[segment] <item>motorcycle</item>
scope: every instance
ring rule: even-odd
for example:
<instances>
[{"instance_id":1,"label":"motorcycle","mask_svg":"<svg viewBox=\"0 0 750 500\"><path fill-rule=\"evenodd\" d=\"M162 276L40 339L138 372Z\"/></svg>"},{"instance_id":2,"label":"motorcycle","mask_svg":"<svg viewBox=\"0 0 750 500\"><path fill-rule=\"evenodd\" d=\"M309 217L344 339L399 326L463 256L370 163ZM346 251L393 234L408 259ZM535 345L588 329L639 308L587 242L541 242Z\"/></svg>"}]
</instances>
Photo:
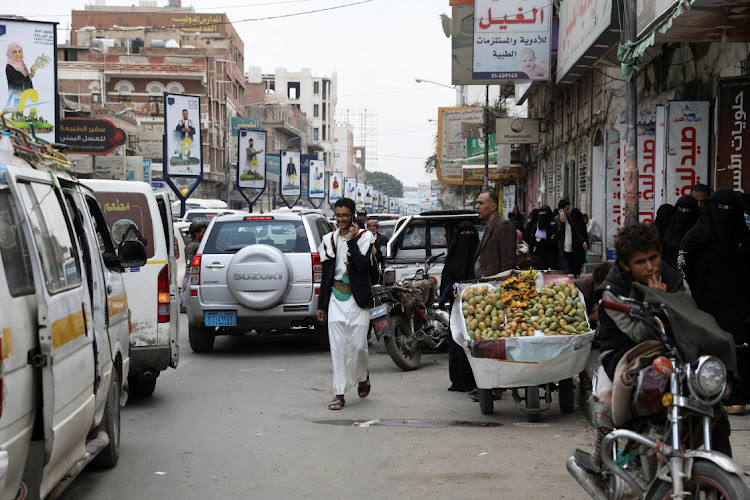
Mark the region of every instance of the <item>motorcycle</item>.
<instances>
[{"instance_id":1,"label":"motorcycle","mask_svg":"<svg viewBox=\"0 0 750 500\"><path fill-rule=\"evenodd\" d=\"M372 286L374 306L370 311L370 324L378 340L382 338L388 353L396 365L404 371L415 370L420 366L422 347L437 348L446 343L449 334L449 314L445 311L436 308L437 288L436 282L428 276L428 272L438 258L445 254L441 253L427 258L422 269L418 269L413 277L403 278L391 286L378 285Z\"/></svg>"},{"instance_id":2,"label":"motorcycle","mask_svg":"<svg viewBox=\"0 0 750 500\"><path fill-rule=\"evenodd\" d=\"M685 360L683 354L664 327L669 314L664 306L619 296L617 301L601 300L600 307L624 313L644 324L658 342L650 341L656 348L650 355L644 355L640 364L636 366L637 376L631 397L623 401L629 406L629 417L626 423L605 434L596 423L597 439L593 456L579 449L567 460L567 470L592 498L599 500L630 498L721 498L729 500L750 498L750 492L742 480L743 469L729 457L712 449L711 425L722 412L720 403L727 385L727 372L725 366L716 356L702 355L693 366ZM594 391L590 399L590 407L601 412L601 398L610 379L604 374L607 384L594 379ZM612 395L613 409L618 388L616 383Z\"/></svg>"}]
</instances>

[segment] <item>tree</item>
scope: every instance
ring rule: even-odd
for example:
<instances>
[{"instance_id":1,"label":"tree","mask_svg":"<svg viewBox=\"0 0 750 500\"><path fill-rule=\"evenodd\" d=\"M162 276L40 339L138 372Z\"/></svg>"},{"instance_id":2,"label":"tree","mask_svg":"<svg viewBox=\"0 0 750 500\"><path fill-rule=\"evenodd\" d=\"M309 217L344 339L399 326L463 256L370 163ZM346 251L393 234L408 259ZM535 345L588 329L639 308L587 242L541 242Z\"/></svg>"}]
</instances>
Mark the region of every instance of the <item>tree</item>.
<instances>
[{"instance_id":1,"label":"tree","mask_svg":"<svg viewBox=\"0 0 750 500\"><path fill-rule=\"evenodd\" d=\"M366 182L372 184L374 189L375 189L390 197L394 197L399 198L403 197L403 183L395 177L385 172L373 171L366 171Z\"/></svg>"}]
</instances>

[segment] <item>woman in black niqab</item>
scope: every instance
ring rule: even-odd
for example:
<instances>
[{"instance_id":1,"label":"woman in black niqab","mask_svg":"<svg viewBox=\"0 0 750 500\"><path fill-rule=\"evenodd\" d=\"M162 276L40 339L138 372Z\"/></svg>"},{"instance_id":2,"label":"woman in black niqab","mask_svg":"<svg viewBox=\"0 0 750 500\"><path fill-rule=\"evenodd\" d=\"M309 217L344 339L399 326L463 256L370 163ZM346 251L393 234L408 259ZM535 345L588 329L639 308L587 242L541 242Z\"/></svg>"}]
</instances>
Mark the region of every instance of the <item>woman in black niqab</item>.
<instances>
[{"instance_id":1,"label":"woman in black niqab","mask_svg":"<svg viewBox=\"0 0 750 500\"><path fill-rule=\"evenodd\" d=\"M678 262L689 285L693 296L700 309L713 315L721 328L733 335L738 346L750 341L750 310L747 306L747 285L750 280L750 232L745 223L738 195L730 189L722 188L714 192L704 203L703 211L697 222L687 233L681 243ZM738 348L737 352L740 386L728 405L742 405L750 403L750 354L747 348Z\"/></svg>"},{"instance_id":2,"label":"woman in black niqab","mask_svg":"<svg viewBox=\"0 0 750 500\"><path fill-rule=\"evenodd\" d=\"M569 215L569 222L571 226L573 239L572 244L573 251L571 261L569 265L570 271L577 278L580 274L586 259L586 251L588 247L588 235L581 210L577 208L573 208Z\"/></svg>"},{"instance_id":3,"label":"woman in black niqab","mask_svg":"<svg viewBox=\"0 0 750 500\"><path fill-rule=\"evenodd\" d=\"M662 250L664 247L665 233L673 221L673 217L675 212L675 207L670 204L662 204L657 210L655 219L653 223L658 229L660 241L662 242Z\"/></svg>"},{"instance_id":4,"label":"woman in black niqab","mask_svg":"<svg viewBox=\"0 0 750 500\"><path fill-rule=\"evenodd\" d=\"M663 256L663 260L677 270L678 265L677 261L681 242L684 237L690 229L694 226L701 214L700 208L696 199L689 195L679 198L675 204L675 210L672 218L672 222L666 230L664 237Z\"/></svg>"},{"instance_id":5,"label":"woman in black niqab","mask_svg":"<svg viewBox=\"0 0 750 500\"><path fill-rule=\"evenodd\" d=\"M538 220L538 215L539 209L533 209L530 214L529 221L526 225L524 229L524 239L529 246L531 246L531 243L534 239L534 233Z\"/></svg>"},{"instance_id":6,"label":"woman in black niqab","mask_svg":"<svg viewBox=\"0 0 750 500\"><path fill-rule=\"evenodd\" d=\"M538 212L538 220L536 225L532 227L529 233L530 240L529 244L532 252L532 257L538 257L538 261L543 265L542 269L554 269L557 265L558 252L557 233L557 227L551 210L548 205L543 205Z\"/></svg>"},{"instance_id":7,"label":"woman in black niqab","mask_svg":"<svg viewBox=\"0 0 750 500\"><path fill-rule=\"evenodd\" d=\"M451 241L441 277L441 293L439 302L442 309L447 301L453 305L453 284L462 281L474 278L474 259L479 243L479 236L474 224L468 221L463 221L457 226L455 235ZM448 335L449 347L449 374L452 384L449 390L454 391L469 392L477 386L465 350Z\"/></svg>"}]
</instances>

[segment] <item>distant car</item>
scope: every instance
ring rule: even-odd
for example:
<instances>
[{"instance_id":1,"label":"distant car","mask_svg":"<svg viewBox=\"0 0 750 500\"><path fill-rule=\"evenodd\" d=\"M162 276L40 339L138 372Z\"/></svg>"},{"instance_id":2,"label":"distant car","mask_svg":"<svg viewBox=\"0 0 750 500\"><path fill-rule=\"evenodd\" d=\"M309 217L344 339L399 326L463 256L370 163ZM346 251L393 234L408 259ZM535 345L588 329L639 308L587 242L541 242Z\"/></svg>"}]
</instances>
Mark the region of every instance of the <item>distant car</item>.
<instances>
[{"instance_id":1,"label":"distant car","mask_svg":"<svg viewBox=\"0 0 750 500\"><path fill-rule=\"evenodd\" d=\"M385 285L390 285L404 277L413 277L417 269L422 269L424 261L431 255L443 254L430 270L429 275L434 278L439 285L443 267L450 242L454 236L458 223L468 220L475 224L481 237L485 229L476 212L456 210L454 211L424 212L422 214L404 217L395 222L395 230L388 243L388 248L384 278ZM384 223L380 223L382 229Z\"/></svg>"},{"instance_id":2,"label":"distant car","mask_svg":"<svg viewBox=\"0 0 750 500\"><path fill-rule=\"evenodd\" d=\"M394 232L395 227L398 220L387 220L385 221L379 222L379 226L382 234L387 238L390 239Z\"/></svg>"},{"instance_id":3,"label":"distant car","mask_svg":"<svg viewBox=\"0 0 750 500\"><path fill-rule=\"evenodd\" d=\"M245 214L248 212L225 208L215 209L197 208L195 209L191 209L186 211L184 216L181 221L190 223L195 222L210 222L215 217L219 215L238 214Z\"/></svg>"},{"instance_id":4,"label":"distant car","mask_svg":"<svg viewBox=\"0 0 750 500\"><path fill-rule=\"evenodd\" d=\"M177 277L178 287L182 284L186 270L185 253L185 248L190 240L190 237L188 231L191 224L190 222L177 221L173 223L175 243L177 245L175 251L175 256L177 263Z\"/></svg>"},{"instance_id":5,"label":"distant car","mask_svg":"<svg viewBox=\"0 0 750 500\"><path fill-rule=\"evenodd\" d=\"M267 332L274 330L287 331L294 327L303 327L319 336L321 347L327 347L328 335L325 325L318 325L315 318L322 274L322 264L317 250L323 236L331 231L331 226L321 211L310 210L297 212L275 211L265 214L228 215L215 218L209 225L190 269L190 290L187 307L190 346L196 352L206 352L212 350L216 335L248 332L252 330Z\"/></svg>"}]
</instances>

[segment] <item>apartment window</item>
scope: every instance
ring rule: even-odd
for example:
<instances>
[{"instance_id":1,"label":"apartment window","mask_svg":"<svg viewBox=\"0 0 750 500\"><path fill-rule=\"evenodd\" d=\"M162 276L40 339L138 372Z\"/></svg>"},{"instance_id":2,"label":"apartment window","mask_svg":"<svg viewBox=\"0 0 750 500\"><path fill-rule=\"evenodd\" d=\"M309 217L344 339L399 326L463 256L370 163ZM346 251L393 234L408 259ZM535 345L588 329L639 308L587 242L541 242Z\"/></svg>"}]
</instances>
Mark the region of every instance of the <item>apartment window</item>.
<instances>
[{"instance_id":1,"label":"apartment window","mask_svg":"<svg viewBox=\"0 0 750 500\"><path fill-rule=\"evenodd\" d=\"M327 120L327 105L326 106L324 103L323 108L322 118L324 121Z\"/></svg>"},{"instance_id":2,"label":"apartment window","mask_svg":"<svg viewBox=\"0 0 750 500\"><path fill-rule=\"evenodd\" d=\"M588 148L586 142L580 144L579 148L578 165L578 184L579 192L583 193L587 191L588 160Z\"/></svg>"},{"instance_id":3,"label":"apartment window","mask_svg":"<svg viewBox=\"0 0 750 500\"><path fill-rule=\"evenodd\" d=\"M319 141L319 128L315 127L313 130L313 137L314 141Z\"/></svg>"},{"instance_id":4,"label":"apartment window","mask_svg":"<svg viewBox=\"0 0 750 500\"><path fill-rule=\"evenodd\" d=\"M323 125L322 130L322 140L325 141L327 140L327 126L325 125Z\"/></svg>"},{"instance_id":5,"label":"apartment window","mask_svg":"<svg viewBox=\"0 0 750 500\"><path fill-rule=\"evenodd\" d=\"M314 105L313 115L314 117L318 117L319 115L319 105L317 104Z\"/></svg>"},{"instance_id":6,"label":"apartment window","mask_svg":"<svg viewBox=\"0 0 750 500\"><path fill-rule=\"evenodd\" d=\"M319 94L320 92L320 82L316 82L318 81L314 82L314 91L313 89L314 94Z\"/></svg>"},{"instance_id":7,"label":"apartment window","mask_svg":"<svg viewBox=\"0 0 750 500\"><path fill-rule=\"evenodd\" d=\"M328 81L324 81L323 84L323 92L322 97L324 100L327 99Z\"/></svg>"}]
</instances>

